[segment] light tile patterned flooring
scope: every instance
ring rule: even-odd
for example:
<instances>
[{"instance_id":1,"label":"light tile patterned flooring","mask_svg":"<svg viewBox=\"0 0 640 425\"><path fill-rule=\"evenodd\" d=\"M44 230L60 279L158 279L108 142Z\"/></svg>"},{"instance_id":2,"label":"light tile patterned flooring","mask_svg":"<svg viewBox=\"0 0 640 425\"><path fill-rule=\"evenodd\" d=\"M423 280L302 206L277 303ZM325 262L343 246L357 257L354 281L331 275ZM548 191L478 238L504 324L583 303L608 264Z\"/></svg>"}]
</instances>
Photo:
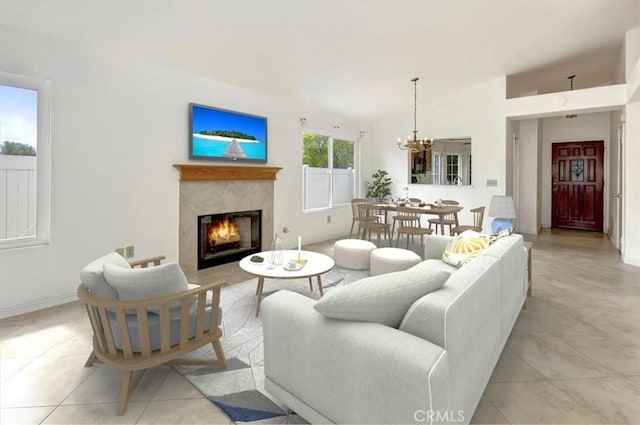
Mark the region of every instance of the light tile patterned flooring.
<instances>
[{"instance_id":1,"label":"light tile patterned flooring","mask_svg":"<svg viewBox=\"0 0 640 425\"><path fill-rule=\"evenodd\" d=\"M640 268L624 265L605 234L552 230L545 230L539 235L526 237L533 242L533 292L520 316L472 421L478 423L640 423ZM82 367L91 349L91 332L83 308L75 303L61 306L0 321L0 421L1 425L38 423L53 424L95 423L152 424L229 424L229 419L207 400L187 381L170 367L158 367L147 372L132 397L124 417L115 416L121 374L105 366ZM251 278L232 264L220 267L210 273L234 283ZM333 240L304 248L324 252L330 251Z\"/></svg>"}]
</instances>

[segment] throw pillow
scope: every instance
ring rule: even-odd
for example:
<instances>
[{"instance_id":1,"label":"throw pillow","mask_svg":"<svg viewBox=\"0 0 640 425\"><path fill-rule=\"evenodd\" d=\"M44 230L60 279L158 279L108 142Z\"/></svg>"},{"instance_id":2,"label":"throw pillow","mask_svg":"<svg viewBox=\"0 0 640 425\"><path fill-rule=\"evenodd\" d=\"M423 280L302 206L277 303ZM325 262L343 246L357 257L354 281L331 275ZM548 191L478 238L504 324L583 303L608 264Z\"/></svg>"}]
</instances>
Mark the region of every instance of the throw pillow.
<instances>
[{"instance_id":1,"label":"throw pillow","mask_svg":"<svg viewBox=\"0 0 640 425\"><path fill-rule=\"evenodd\" d=\"M162 265L147 268L133 269L128 269L109 264L104 264L104 276L107 282L116 289L120 300L141 300L177 294L188 290L188 283L186 278L179 266L175 263L167 263ZM160 313L158 306L149 306L148 311ZM179 302L170 303L170 308L181 307Z\"/></svg>"},{"instance_id":2,"label":"throw pillow","mask_svg":"<svg viewBox=\"0 0 640 425\"><path fill-rule=\"evenodd\" d=\"M89 289L93 295L102 298L116 300L118 299L118 293L105 279L103 273L103 266L106 264L111 264L126 269L130 269L131 268L128 262L120 255L114 252L112 252L91 262L80 271L80 279Z\"/></svg>"},{"instance_id":3,"label":"throw pillow","mask_svg":"<svg viewBox=\"0 0 640 425\"><path fill-rule=\"evenodd\" d=\"M508 236L512 233L508 231L503 231L496 234L488 235L479 233L472 230L467 230L456 236L449 242L442 255L442 261L458 268L466 264L484 252L489 246L502 237Z\"/></svg>"},{"instance_id":4,"label":"throw pillow","mask_svg":"<svg viewBox=\"0 0 640 425\"><path fill-rule=\"evenodd\" d=\"M397 328L409 307L418 299L430 292L440 288L448 278L451 273L441 270L407 270L365 278L345 286L337 288L326 294L313 306L317 311L328 317L345 320L375 322L392 327Z\"/></svg>"},{"instance_id":5,"label":"throw pillow","mask_svg":"<svg viewBox=\"0 0 640 425\"><path fill-rule=\"evenodd\" d=\"M490 237L472 230L467 230L457 235L449 242L442 255L442 261L443 261L456 267L460 267L467 263L482 253L490 244Z\"/></svg>"}]
</instances>

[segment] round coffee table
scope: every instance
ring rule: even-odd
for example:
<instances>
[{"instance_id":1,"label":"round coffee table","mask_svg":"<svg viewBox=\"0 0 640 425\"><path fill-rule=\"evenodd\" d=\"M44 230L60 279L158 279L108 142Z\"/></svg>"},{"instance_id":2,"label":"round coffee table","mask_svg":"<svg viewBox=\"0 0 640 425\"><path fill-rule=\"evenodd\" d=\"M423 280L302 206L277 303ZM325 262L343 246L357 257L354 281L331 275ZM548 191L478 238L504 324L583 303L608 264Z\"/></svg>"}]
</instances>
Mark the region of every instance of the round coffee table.
<instances>
[{"instance_id":1,"label":"round coffee table","mask_svg":"<svg viewBox=\"0 0 640 425\"><path fill-rule=\"evenodd\" d=\"M284 279L293 279L308 278L311 292L313 290L312 277L316 276L321 298L323 294L321 275L329 271L334 268L335 264L334 260L329 256L319 253L307 251L301 251L300 255L302 259L307 260L306 264L299 270L285 270L284 266L292 260L298 259L298 250L283 250L283 265L276 267L272 266L270 261L271 257L271 251L262 252L244 257L239 263L240 268L246 272L258 277L258 281L256 291L258 297L256 311L256 318L259 314L265 278ZM261 263L256 263L249 261L253 255L258 255L265 260Z\"/></svg>"}]
</instances>

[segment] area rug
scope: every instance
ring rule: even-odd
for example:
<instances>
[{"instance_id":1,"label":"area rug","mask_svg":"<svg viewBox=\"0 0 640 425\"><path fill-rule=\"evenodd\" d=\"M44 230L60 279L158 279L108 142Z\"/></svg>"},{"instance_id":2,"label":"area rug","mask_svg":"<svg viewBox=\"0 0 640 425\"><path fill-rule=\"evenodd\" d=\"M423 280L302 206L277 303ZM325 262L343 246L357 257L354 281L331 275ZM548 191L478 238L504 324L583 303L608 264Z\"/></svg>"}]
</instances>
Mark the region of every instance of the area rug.
<instances>
[{"instance_id":1,"label":"area rug","mask_svg":"<svg viewBox=\"0 0 640 425\"><path fill-rule=\"evenodd\" d=\"M305 420L294 413L287 411L286 407L264 390L264 378L262 321L260 317L255 317L257 298L255 294L257 278L222 289L221 297L223 338L221 340L228 364L228 369L197 366L173 366L181 373L212 402L222 410L236 423L295 424L307 424ZM315 299L319 299L319 292L314 278L314 291L310 293L308 279L279 280L265 279L264 298L281 289L290 290ZM369 272L335 268L322 276L323 288L329 290L333 287L347 284L367 276ZM215 356L210 345L191 353L191 357L208 357Z\"/></svg>"}]
</instances>

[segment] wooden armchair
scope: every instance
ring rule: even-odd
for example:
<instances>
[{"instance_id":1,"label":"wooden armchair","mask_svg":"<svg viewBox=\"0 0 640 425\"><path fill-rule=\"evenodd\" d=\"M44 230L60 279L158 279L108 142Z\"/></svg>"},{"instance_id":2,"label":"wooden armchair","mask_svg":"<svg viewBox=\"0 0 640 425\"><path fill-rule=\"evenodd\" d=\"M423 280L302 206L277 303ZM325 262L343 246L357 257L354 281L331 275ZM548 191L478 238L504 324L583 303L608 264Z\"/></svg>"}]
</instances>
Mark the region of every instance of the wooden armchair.
<instances>
[{"instance_id":1,"label":"wooden armchair","mask_svg":"<svg viewBox=\"0 0 640 425\"><path fill-rule=\"evenodd\" d=\"M173 295L134 301L124 301L101 298L93 295L85 284L81 284L78 289L78 296L85 305L93 331L93 350L86 363L86 368L97 362L107 364L123 372L119 405L117 415L121 416L125 412L128 400L146 369L165 363L227 367L225 356L220 341L222 332L218 325L220 312L219 304L221 287L225 282L216 281ZM180 359L180 357L207 344L211 344L217 358L213 359ZM156 257L135 262L130 265L145 268L152 264L159 265L163 257ZM133 371L143 371L133 380Z\"/></svg>"}]
</instances>

